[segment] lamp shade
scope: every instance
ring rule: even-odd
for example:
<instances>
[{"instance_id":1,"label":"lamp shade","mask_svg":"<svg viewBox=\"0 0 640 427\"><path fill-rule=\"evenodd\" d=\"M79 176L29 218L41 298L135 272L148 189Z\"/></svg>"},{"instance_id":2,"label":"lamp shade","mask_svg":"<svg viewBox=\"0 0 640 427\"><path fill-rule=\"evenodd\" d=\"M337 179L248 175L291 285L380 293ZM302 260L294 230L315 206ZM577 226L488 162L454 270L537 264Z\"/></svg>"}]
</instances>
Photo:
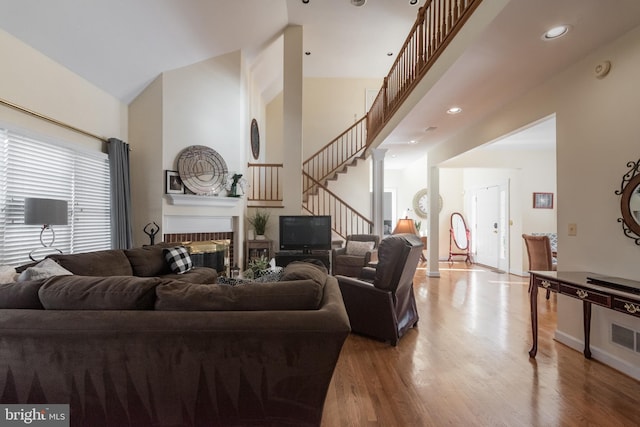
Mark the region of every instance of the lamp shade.
<instances>
[{"instance_id":1,"label":"lamp shade","mask_svg":"<svg viewBox=\"0 0 640 427\"><path fill-rule=\"evenodd\" d=\"M408 233L417 235L418 232L415 226L415 220L407 218L399 219L399 220L392 234L397 234Z\"/></svg>"},{"instance_id":2,"label":"lamp shade","mask_svg":"<svg viewBox=\"0 0 640 427\"><path fill-rule=\"evenodd\" d=\"M67 201L63 200L35 198L25 198L24 213L24 223L27 225L68 225L68 206Z\"/></svg>"}]
</instances>

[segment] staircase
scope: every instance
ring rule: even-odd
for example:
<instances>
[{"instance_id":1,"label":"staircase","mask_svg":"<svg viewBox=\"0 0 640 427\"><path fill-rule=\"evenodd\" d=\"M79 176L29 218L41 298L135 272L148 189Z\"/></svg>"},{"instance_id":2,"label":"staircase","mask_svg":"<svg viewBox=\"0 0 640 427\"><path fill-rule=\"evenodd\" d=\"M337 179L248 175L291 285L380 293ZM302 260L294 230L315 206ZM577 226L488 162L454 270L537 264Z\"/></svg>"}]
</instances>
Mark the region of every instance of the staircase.
<instances>
[{"instance_id":1,"label":"staircase","mask_svg":"<svg viewBox=\"0 0 640 427\"><path fill-rule=\"evenodd\" d=\"M366 127L367 121L365 116L359 120L303 163L302 172L303 210L311 215L330 215L333 219L332 223L334 232L343 238L350 234L370 234L373 227L372 221L328 189L328 182L337 180L340 174L345 174L350 166L355 166L359 159L364 159L367 147L367 134Z\"/></svg>"},{"instance_id":2,"label":"staircase","mask_svg":"<svg viewBox=\"0 0 640 427\"><path fill-rule=\"evenodd\" d=\"M328 189L328 182L334 180L367 155L367 150L377 136L420 81L481 2L483 0L427 0L426 4L420 8L417 18L375 100L367 114L304 162L302 168L303 190L303 210L311 215L332 215L334 232L343 238L350 234L370 234L373 228L373 222ZM252 177L273 176L273 170L283 166L273 165L266 169L259 165L250 166ZM265 196L258 195L255 199L249 196L250 207L252 201L267 207ZM252 184L274 189L274 181L272 177L269 182L258 181ZM276 179L276 186L283 185ZM263 168L257 172L253 168ZM276 203L282 203L281 197Z\"/></svg>"}]
</instances>

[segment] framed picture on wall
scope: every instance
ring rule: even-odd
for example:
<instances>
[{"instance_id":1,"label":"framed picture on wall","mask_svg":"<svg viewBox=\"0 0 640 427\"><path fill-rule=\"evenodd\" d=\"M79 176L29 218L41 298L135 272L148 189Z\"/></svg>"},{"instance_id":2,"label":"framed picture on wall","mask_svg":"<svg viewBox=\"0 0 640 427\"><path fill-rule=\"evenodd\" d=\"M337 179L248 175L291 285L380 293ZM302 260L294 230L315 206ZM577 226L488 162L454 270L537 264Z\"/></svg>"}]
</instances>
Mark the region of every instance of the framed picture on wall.
<instances>
[{"instance_id":1,"label":"framed picture on wall","mask_svg":"<svg viewBox=\"0 0 640 427\"><path fill-rule=\"evenodd\" d=\"M178 172L170 170L166 170L165 189L165 194L184 194L184 185L182 181Z\"/></svg>"},{"instance_id":2,"label":"framed picture on wall","mask_svg":"<svg viewBox=\"0 0 640 427\"><path fill-rule=\"evenodd\" d=\"M539 192L533 192L533 208L546 209L553 209L553 193Z\"/></svg>"}]
</instances>

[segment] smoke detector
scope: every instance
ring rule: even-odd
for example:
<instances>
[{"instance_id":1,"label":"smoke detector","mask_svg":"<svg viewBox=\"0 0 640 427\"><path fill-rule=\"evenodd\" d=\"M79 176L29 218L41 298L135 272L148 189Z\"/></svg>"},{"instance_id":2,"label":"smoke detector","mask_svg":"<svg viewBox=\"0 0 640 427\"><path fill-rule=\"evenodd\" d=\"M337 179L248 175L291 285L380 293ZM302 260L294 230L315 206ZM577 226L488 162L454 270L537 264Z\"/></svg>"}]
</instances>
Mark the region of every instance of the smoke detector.
<instances>
[{"instance_id":1,"label":"smoke detector","mask_svg":"<svg viewBox=\"0 0 640 427\"><path fill-rule=\"evenodd\" d=\"M350 0L351 4L355 6L363 6L366 2L366 0Z\"/></svg>"}]
</instances>

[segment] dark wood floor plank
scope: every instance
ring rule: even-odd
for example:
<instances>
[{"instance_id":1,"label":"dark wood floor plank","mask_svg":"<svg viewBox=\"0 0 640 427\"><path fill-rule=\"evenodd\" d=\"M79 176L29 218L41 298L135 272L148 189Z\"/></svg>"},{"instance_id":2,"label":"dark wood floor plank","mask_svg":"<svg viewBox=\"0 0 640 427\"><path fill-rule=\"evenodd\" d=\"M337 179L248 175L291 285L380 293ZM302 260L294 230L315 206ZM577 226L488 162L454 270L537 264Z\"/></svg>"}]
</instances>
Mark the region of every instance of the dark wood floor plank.
<instances>
[{"instance_id":1,"label":"dark wood floor plank","mask_svg":"<svg viewBox=\"0 0 640 427\"><path fill-rule=\"evenodd\" d=\"M418 327L408 332L395 347L352 333L345 343L326 400L322 426L480 426L640 426L640 382L594 360L586 360L581 353L553 340L556 327L556 295L547 300L539 292L539 343L537 359L530 359L531 333L527 278L498 273L473 265L442 263L441 278L428 278L424 267L417 270L414 286L420 319Z\"/></svg>"}]
</instances>

